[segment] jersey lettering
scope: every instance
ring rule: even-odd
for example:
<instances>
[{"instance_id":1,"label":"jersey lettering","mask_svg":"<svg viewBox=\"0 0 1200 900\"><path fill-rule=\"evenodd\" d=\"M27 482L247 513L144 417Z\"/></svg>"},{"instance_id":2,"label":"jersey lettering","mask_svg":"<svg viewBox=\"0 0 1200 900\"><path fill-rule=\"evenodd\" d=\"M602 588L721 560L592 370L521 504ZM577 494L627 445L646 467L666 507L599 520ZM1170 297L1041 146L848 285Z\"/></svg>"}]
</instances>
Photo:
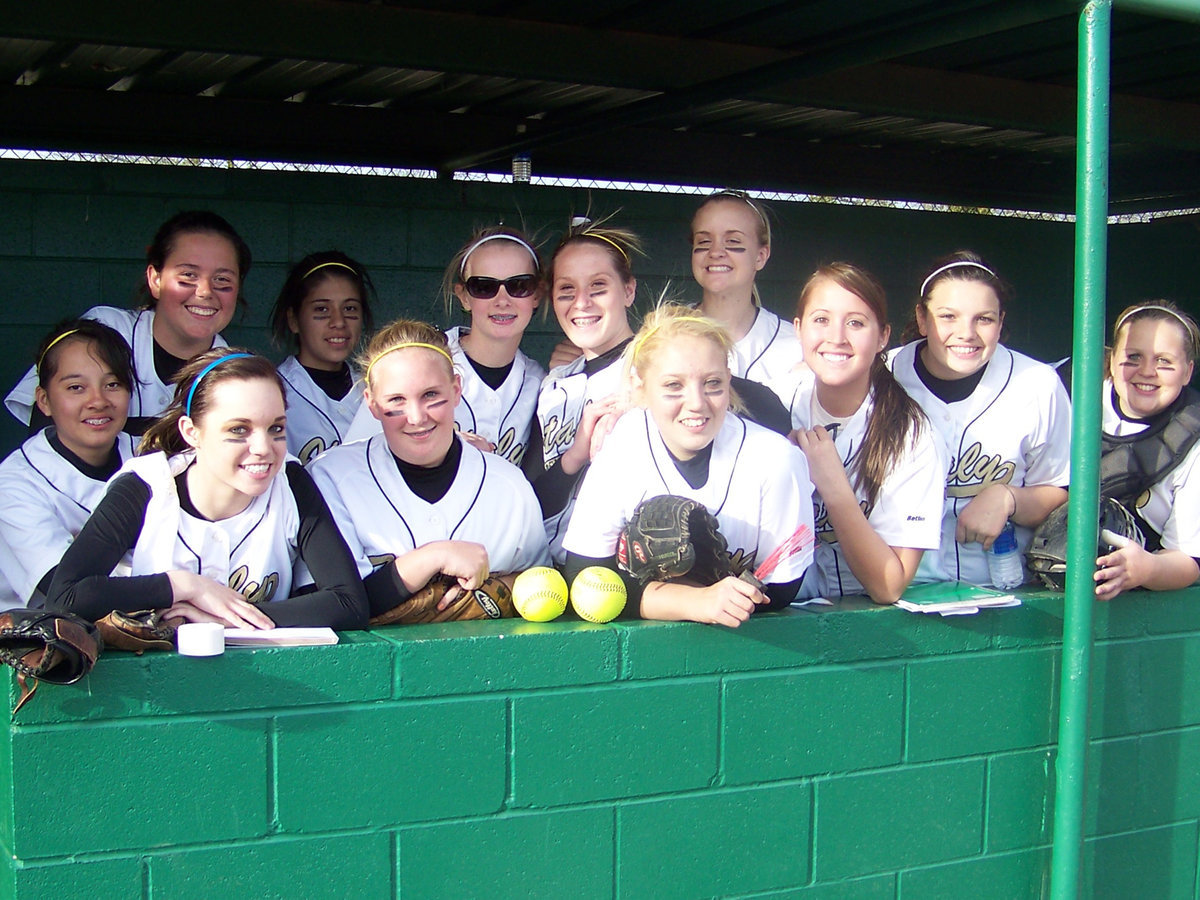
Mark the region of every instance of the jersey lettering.
<instances>
[{"instance_id":1,"label":"jersey lettering","mask_svg":"<svg viewBox=\"0 0 1200 900\"><path fill-rule=\"evenodd\" d=\"M1011 482L1016 469L1015 463L1002 460L1000 455L985 455L981 443L977 441L952 463L947 480L947 496L956 498L976 496L986 488L994 484L1007 484Z\"/></svg>"},{"instance_id":2,"label":"jersey lettering","mask_svg":"<svg viewBox=\"0 0 1200 900\"><path fill-rule=\"evenodd\" d=\"M232 572L228 581L228 587L244 595L249 602L257 605L271 600L278 589L279 581L279 573L272 573L268 575L259 583L251 582L248 566L243 564Z\"/></svg>"},{"instance_id":3,"label":"jersey lettering","mask_svg":"<svg viewBox=\"0 0 1200 900\"><path fill-rule=\"evenodd\" d=\"M525 445L517 442L515 428L511 427L502 434L496 444L495 453L511 462L515 465L519 465L524 454Z\"/></svg>"},{"instance_id":4,"label":"jersey lettering","mask_svg":"<svg viewBox=\"0 0 1200 900\"><path fill-rule=\"evenodd\" d=\"M734 573L739 574L745 571L753 571L755 561L757 553L757 548L749 552L740 548L730 552L731 564Z\"/></svg>"},{"instance_id":5,"label":"jersey lettering","mask_svg":"<svg viewBox=\"0 0 1200 900\"><path fill-rule=\"evenodd\" d=\"M838 539L829 520L827 507L822 501L814 500L814 525L817 539L823 543L830 544L837 543ZM866 500L860 500L859 505L865 518L869 516Z\"/></svg>"},{"instance_id":6,"label":"jersey lettering","mask_svg":"<svg viewBox=\"0 0 1200 900\"><path fill-rule=\"evenodd\" d=\"M558 458L574 441L578 423L574 421L562 422L556 414L550 417L543 426L543 434L545 453L545 461L548 465Z\"/></svg>"},{"instance_id":7,"label":"jersey lettering","mask_svg":"<svg viewBox=\"0 0 1200 900\"><path fill-rule=\"evenodd\" d=\"M368 555L368 559L372 566L373 571L377 570L394 562L397 557L391 553Z\"/></svg>"},{"instance_id":8,"label":"jersey lettering","mask_svg":"<svg viewBox=\"0 0 1200 900\"><path fill-rule=\"evenodd\" d=\"M303 465L307 465L310 460L326 450L327 446L324 440L321 436L316 436L309 440L301 449L297 456L300 461ZM338 441L333 441L331 445L336 445Z\"/></svg>"}]
</instances>

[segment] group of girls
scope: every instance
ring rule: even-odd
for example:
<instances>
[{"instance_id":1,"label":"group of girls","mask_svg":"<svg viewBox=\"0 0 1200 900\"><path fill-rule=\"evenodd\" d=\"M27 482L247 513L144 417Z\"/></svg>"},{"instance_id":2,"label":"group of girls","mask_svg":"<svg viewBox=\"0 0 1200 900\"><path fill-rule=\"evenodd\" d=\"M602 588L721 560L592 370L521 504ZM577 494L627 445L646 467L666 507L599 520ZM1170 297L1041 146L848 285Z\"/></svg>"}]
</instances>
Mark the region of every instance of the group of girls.
<instances>
[{"instance_id":1,"label":"group of girls","mask_svg":"<svg viewBox=\"0 0 1200 900\"><path fill-rule=\"evenodd\" d=\"M404 319L380 329L357 360L353 354L373 331L371 278L358 262L336 250L312 254L291 269L271 316L275 337L295 350L278 366L222 341L250 265L250 249L227 222L210 212L180 213L161 227L147 255L145 309L96 308L46 336L34 367L5 402L36 431L0 468L9 501L0 511L0 605L43 604L97 618L110 610L159 609L171 621L217 621L244 628L307 623L355 629L402 602L439 574L457 581L446 597L551 561L570 575L594 563L614 566L619 533L642 499L666 493L691 497L714 513L739 572L787 552L761 581L729 577L715 584L631 584L634 614L733 625L799 597L865 593L879 603L893 603L914 579L988 583L986 551L1010 521L1023 552L1035 527L1067 498L1070 402L1054 370L1000 344L1009 289L983 259L965 250L938 261L920 286L909 342L891 352L885 293L870 272L846 262L821 266L802 286L791 327L761 306L754 280L770 256L770 225L762 206L740 192L722 191L705 198L692 220L692 269L702 293L694 307L662 302L634 332L636 234L609 224L576 220L544 262L527 234L502 226L474 233L447 265L442 296L468 323L445 332ZM1116 323L1104 428L1114 443L1155 440L1166 424L1200 416L1188 387L1198 340L1194 321L1167 302L1128 309ZM1106 599L1132 587L1177 588L1196 581L1200 539L1195 449L1193 444L1138 500L1137 511L1154 542L1148 548L1124 547L1098 560L1097 596ZM548 374L520 350L520 340L544 300L565 334ZM816 539L798 547L787 539L806 530Z\"/></svg>"}]
</instances>

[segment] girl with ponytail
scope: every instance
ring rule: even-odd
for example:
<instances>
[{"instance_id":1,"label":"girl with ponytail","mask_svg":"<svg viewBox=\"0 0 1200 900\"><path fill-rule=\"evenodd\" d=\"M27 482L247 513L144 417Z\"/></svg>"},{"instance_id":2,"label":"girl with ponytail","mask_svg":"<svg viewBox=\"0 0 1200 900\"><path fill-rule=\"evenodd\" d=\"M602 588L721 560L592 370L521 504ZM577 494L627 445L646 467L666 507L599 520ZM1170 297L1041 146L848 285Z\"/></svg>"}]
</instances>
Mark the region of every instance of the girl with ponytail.
<instances>
[{"instance_id":1,"label":"girl with ponytail","mask_svg":"<svg viewBox=\"0 0 1200 900\"><path fill-rule=\"evenodd\" d=\"M940 533L946 462L925 416L887 369L885 349L890 336L884 290L870 273L851 264L839 261L819 268L805 284L800 294L794 326L813 376L798 387L792 398L793 438L807 458L815 491L813 500L818 541L815 564L806 579L803 593L809 597L867 593L876 603L893 604L913 579L925 550L938 550Z\"/></svg>"}]
</instances>

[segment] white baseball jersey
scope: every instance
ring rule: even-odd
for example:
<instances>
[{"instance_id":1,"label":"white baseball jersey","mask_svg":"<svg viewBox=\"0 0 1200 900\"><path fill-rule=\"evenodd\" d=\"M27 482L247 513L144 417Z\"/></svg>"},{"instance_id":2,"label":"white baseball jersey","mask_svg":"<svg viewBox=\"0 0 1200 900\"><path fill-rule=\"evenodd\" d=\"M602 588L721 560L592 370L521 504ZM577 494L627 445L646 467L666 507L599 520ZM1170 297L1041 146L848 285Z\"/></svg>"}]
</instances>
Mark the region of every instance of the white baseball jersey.
<instances>
[{"instance_id":1,"label":"white baseball jersey","mask_svg":"<svg viewBox=\"0 0 1200 900\"><path fill-rule=\"evenodd\" d=\"M617 356L604 368L588 376L584 370L585 361L582 356L569 363L551 370L544 381L538 399L537 413L543 437L543 451L545 467L549 468L573 443L576 431L586 405L624 390L624 356ZM581 483L576 483L570 499L562 511L545 520L545 531L554 560L560 564L566 559L563 541Z\"/></svg>"},{"instance_id":2,"label":"white baseball jersey","mask_svg":"<svg viewBox=\"0 0 1200 900\"><path fill-rule=\"evenodd\" d=\"M120 471L134 473L148 485L152 493L145 512L144 524L129 558L131 575L149 575L180 569L203 575L242 593L252 604L290 597L295 568L307 573L298 553L299 512L285 472L277 473L265 494L254 498L243 512L216 522L195 517L181 508L175 478L194 461L194 450L169 457L160 452L130 459Z\"/></svg>"},{"instance_id":3,"label":"white baseball jersey","mask_svg":"<svg viewBox=\"0 0 1200 900\"><path fill-rule=\"evenodd\" d=\"M888 546L936 551L940 545L945 484L946 459L940 442L926 421L919 435L910 444L881 485L867 521ZM851 571L819 494L813 493L814 516L817 538L815 565L809 570L801 595L830 597L865 593L861 583ZM834 444L854 486L853 474L873 411L873 398L869 395L856 412L835 431ZM814 421L813 403L816 382L810 378L804 380L795 397L791 412L793 428L809 429ZM856 496L865 510L866 493L856 488Z\"/></svg>"},{"instance_id":4,"label":"white baseball jersey","mask_svg":"<svg viewBox=\"0 0 1200 900\"><path fill-rule=\"evenodd\" d=\"M1070 403L1063 385L1053 368L1001 345L996 349L979 384L968 398L948 404L936 397L921 381L915 369L915 354L923 341L917 341L891 351L888 360L898 381L919 404L942 439L948 462L941 548L937 556L927 553L918 572L917 581L959 580L979 585L990 585L986 554L980 543L960 544L954 540L958 515L974 496L991 484L1068 486L1070 455ZM1031 528L1014 525L1022 559L1032 536Z\"/></svg>"},{"instance_id":5,"label":"white baseball jersey","mask_svg":"<svg viewBox=\"0 0 1200 900\"><path fill-rule=\"evenodd\" d=\"M491 453L486 454L462 441L462 456L455 479L447 494L431 505L411 491L402 476L383 435L334 447L312 462L309 470L322 492L364 578L401 555L433 541L454 540L480 543L486 547L492 572L504 574L550 563L537 500L529 483L513 464Z\"/></svg>"},{"instance_id":6,"label":"white baseball jersey","mask_svg":"<svg viewBox=\"0 0 1200 900\"><path fill-rule=\"evenodd\" d=\"M733 375L759 382L774 390L784 404L788 403L797 380L796 366L802 361L803 353L801 345L791 322L785 321L766 308L759 308L754 322L745 336L734 344L730 357L730 367Z\"/></svg>"},{"instance_id":7,"label":"white baseball jersey","mask_svg":"<svg viewBox=\"0 0 1200 900\"><path fill-rule=\"evenodd\" d=\"M88 309L81 317L100 322L111 327L123 337L131 348L137 379L132 392L128 413L131 418L158 416L168 407L174 394L174 386L160 381L154 363L154 346L152 328L155 313L153 309L127 309L103 306ZM29 422L38 380L35 368L31 367L5 399L5 407L24 424ZM212 347L227 346L224 340L219 334L214 340Z\"/></svg>"},{"instance_id":8,"label":"white baseball jersey","mask_svg":"<svg viewBox=\"0 0 1200 900\"><path fill-rule=\"evenodd\" d=\"M614 555L620 533L642 500L668 494L687 497L701 503L716 517L733 558L735 571L752 570L803 526L813 535L812 487L804 454L783 437L729 412L713 442L707 482L699 488L692 488L677 469L649 412L636 408L623 415L585 475L563 544L567 551L597 559ZM801 578L814 557L811 539L793 555L782 560L764 580L768 583L786 583Z\"/></svg>"},{"instance_id":9,"label":"white baseball jersey","mask_svg":"<svg viewBox=\"0 0 1200 900\"><path fill-rule=\"evenodd\" d=\"M342 443L355 414L363 403L363 383L356 379L347 394L339 400L335 400L317 385L295 356L290 356L278 365L278 370L287 387L287 450L304 464L330 447Z\"/></svg>"},{"instance_id":10,"label":"white baseball jersey","mask_svg":"<svg viewBox=\"0 0 1200 900\"><path fill-rule=\"evenodd\" d=\"M0 464L0 532L0 610L26 605L46 573L55 567L105 493L107 482L89 477L58 453L47 438L48 429L44 429L28 439ZM123 461L132 457L132 440L122 433L117 440L118 451Z\"/></svg>"},{"instance_id":11,"label":"white baseball jersey","mask_svg":"<svg viewBox=\"0 0 1200 900\"><path fill-rule=\"evenodd\" d=\"M538 364L518 350L508 377L495 391L480 378L462 348L459 340L461 329L457 327L445 331L455 368L461 377L463 394L454 414L457 430L478 434L496 445L495 453L515 464L519 464L527 446L540 385L546 373ZM364 403L354 417L346 436L346 442L360 440L382 433L382 426Z\"/></svg>"},{"instance_id":12,"label":"white baseball jersey","mask_svg":"<svg viewBox=\"0 0 1200 900\"><path fill-rule=\"evenodd\" d=\"M1164 478L1142 493L1135 502L1136 512L1161 535L1161 544L1164 549L1179 550L1189 556L1200 557L1200 442L1194 445L1180 464ZM1106 381L1103 388L1102 426L1104 433L1117 437L1132 435L1146 429L1144 424L1121 418L1113 406L1111 381Z\"/></svg>"}]
</instances>

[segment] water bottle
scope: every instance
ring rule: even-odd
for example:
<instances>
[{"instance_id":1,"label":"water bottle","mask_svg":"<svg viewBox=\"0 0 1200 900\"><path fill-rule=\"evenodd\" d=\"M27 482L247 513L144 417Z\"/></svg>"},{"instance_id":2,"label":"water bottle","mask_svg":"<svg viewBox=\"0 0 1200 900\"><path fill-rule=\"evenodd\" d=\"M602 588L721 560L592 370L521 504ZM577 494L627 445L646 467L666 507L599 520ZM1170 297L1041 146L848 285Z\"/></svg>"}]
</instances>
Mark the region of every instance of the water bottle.
<instances>
[{"instance_id":1,"label":"water bottle","mask_svg":"<svg viewBox=\"0 0 1200 900\"><path fill-rule=\"evenodd\" d=\"M1002 590L1010 590L1021 586L1024 581L1024 571L1013 524L1009 520L995 540L987 556L990 580L994 586Z\"/></svg>"}]
</instances>

